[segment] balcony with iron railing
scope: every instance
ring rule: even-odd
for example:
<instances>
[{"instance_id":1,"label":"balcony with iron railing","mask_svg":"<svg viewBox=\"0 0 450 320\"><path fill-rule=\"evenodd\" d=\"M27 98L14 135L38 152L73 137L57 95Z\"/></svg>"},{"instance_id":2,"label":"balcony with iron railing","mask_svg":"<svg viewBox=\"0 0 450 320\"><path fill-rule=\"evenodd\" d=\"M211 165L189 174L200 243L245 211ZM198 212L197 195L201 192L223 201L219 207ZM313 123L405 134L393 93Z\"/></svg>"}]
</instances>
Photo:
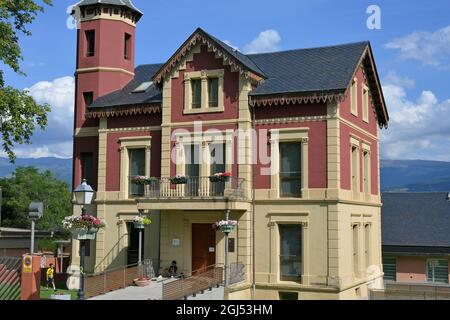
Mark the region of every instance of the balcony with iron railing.
<instances>
[{"instance_id":1,"label":"balcony with iron railing","mask_svg":"<svg viewBox=\"0 0 450 320\"><path fill-rule=\"evenodd\" d=\"M169 178L156 178L144 186L142 196L136 196L139 209L163 209L154 207L159 203L165 203L165 205L170 207L170 203L178 203L182 202L191 203L209 203L208 208L213 209L233 209L233 205L227 208L222 205L228 203L248 203L248 184L246 180L241 178L232 177L222 180L217 180L213 177L181 177L177 179ZM217 205L211 207L211 203L216 203Z\"/></svg>"}]
</instances>

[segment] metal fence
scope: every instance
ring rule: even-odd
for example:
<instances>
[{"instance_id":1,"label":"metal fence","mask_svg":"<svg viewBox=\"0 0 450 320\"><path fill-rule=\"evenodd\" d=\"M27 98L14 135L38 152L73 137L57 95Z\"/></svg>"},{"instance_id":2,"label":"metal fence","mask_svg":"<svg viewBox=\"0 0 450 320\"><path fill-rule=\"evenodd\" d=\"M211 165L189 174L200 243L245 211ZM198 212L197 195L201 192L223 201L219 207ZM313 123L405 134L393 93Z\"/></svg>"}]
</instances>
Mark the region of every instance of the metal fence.
<instances>
[{"instance_id":1,"label":"metal fence","mask_svg":"<svg viewBox=\"0 0 450 320\"><path fill-rule=\"evenodd\" d=\"M170 279L163 282L163 293L162 291L163 300L176 300L185 299L190 296L195 295L209 289L220 286L224 280L224 270L223 266L213 265L193 272L192 275L188 277L183 277L176 279Z\"/></svg>"},{"instance_id":2,"label":"metal fence","mask_svg":"<svg viewBox=\"0 0 450 320\"><path fill-rule=\"evenodd\" d=\"M118 268L110 269L103 272L85 276L85 297L89 298L101 295L133 285L135 279L142 277L154 278L155 274L155 271L151 260L144 260L141 265L137 264L130 265Z\"/></svg>"},{"instance_id":3,"label":"metal fence","mask_svg":"<svg viewBox=\"0 0 450 320\"><path fill-rule=\"evenodd\" d=\"M18 258L0 257L0 300L20 300L21 294L21 275L22 259Z\"/></svg>"}]
</instances>

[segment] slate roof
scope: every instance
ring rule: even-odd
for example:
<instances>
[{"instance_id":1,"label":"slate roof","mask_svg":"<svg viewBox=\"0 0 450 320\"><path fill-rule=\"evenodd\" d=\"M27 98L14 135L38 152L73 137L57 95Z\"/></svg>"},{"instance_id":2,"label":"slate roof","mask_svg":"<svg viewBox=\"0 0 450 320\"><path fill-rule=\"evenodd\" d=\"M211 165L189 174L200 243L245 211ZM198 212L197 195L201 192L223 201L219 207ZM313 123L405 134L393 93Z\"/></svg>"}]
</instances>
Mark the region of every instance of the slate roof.
<instances>
[{"instance_id":1,"label":"slate roof","mask_svg":"<svg viewBox=\"0 0 450 320\"><path fill-rule=\"evenodd\" d=\"M389 246L404 247L409 247L414 251L414 247L424 248L429 247L431 252L435 248L430 247L450 247L450 201L448 201L448 193L442 192L430 193L382 193L382 213L381 217L382 225L382 243L383 247Z\"/></svg>"},{"instance_id":2,"label":"slate roof","mask_svg":"<svg viewBox=\"0 0 450 320\"><path fill-rule=\"evenodd\" d=\"M152 104L161 103L162 99L161 91L153 85L147 90L145 92L133 93L133 92L141 83L150 81L155 73L159 70L162 64L150 64L148 65L144 65L138 66L135 70L135 78L127 85L122 89L101 97L94 101L89 107L90 110L105 107L109 107L133 105L146 104Z\"/></svg>"},{"instance_id":3,"label":"slate roof","mask_svg":"<svg viewBox=\"0 0 450 320\"><path fill-rule=\"evenodd\" d=\"M369 42L359 42L348 44L316 48L304 49L258 54L252 54L247 56L260 68L268 78L249 94L253 96L286 93L336 92L344 92L348 86L356 68Z\"/></svg>"},{"instance_id":4,"label":"slate roof","mask_svg":"<svg viewBox=\"0 0 450 320\"><path fill-rule=\"evenodd\" d=\"M80 6L84 6L98 4L108 4L127 7L137 12L142 14L142 12L133 4L131 0L82 0L76 5Z\"/></svg>"}]
</instances>

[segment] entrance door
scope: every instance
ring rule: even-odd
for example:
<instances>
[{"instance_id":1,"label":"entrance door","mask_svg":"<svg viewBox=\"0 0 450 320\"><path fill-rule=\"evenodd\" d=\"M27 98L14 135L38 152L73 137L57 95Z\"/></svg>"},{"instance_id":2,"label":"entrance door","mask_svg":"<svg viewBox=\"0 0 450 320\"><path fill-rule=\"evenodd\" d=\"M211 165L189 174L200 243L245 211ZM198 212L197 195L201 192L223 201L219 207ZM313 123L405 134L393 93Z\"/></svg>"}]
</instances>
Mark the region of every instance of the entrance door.
<instances>
[{"instance_id":1,"label":"entrance door","mask_svg":"<svg viewBox=\"0 0 450 320\"><path fill-rule=\"evenodd\" d=\"M215 253L216 243L215 238L216 232L212 229L211 224L192 224L192 271L206 270L206 267L214 265L215 263L216 251Z\"/></svg>"},{"instance_id":2,"label":"entrance door","mask_svg":"<svg viewBox=\"0 0 450 320\"><path fill-rule=\"evenodd\" d=\"M139 229L135 228L133 223L128 223L127 225L129 232L129 245L127 251L127 265L130 265L138 263L139 249ZM145 231L143 228L142 233L142 254L144 251L144 247Z\"/></svg>"}]
</instances>

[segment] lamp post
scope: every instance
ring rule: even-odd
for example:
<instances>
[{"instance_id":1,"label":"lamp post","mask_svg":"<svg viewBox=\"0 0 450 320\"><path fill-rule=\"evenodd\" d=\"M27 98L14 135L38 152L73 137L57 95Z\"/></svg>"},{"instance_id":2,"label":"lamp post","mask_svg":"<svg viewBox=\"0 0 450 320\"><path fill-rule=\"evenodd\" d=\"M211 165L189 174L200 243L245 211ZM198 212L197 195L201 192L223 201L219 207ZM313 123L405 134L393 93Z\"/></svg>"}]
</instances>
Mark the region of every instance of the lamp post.
<instances>
[{"instance_id":1,"label":"lamp post","mask_svg":"<svg viewBox=\"0 0 450 320\"><path fill-rule=\"evenodd\" d=\"M32 254L34 253L35 243L35 222L41 218L42 218L43 214L43 203L34 202L29 205L29 217L31 220L32 225L31 228L31 238L30 253Z\"/></svg>"},{"instance_id":2,"label":"lamp post","mask_svg":"<svg viewBox=\"0 0 450 320\"><path fill-rule=\"evenodd\" d=\"M141 266L142 262L142 230L144 229L140 228L139 229L139 239L138 256L138 265ZM139 210L139 217L142 217L143 210Z\"/></svg>"},{"instance_id":3,"label":"lamp post","mask_svg":"<svg viewBox=\"0 0 450 320\"><path fill-rule=\"evenodd\" d=\"M225 233L224 231L225 239L225 257L224 261L225 265L225 270L224 283L225 289L228 285L228 279L229 281L228 272L228 256L229 246L228 239L229 233L228 229ZM228 221L229 221L229 217L230 211L228 208L226 211L225 209L225 220Z\"/></svg>"},{"instance_id":4,"label":"lamp post","mask_svg":"<svg viewBox=\"0 0 450 320\"><path fill-rule=\"evenodd\" d=\"M81 213L82 217L86 215L86 205L92 204L91 203L94 195L94 191L90 185L88 185L86 179L83 179L82 184L75 189L74 193L77 205L82 205ZM85 254L85 240L80 240L80 284L78 294L78 300L84 300L84 276Z\"/></svg>"}]
</instances>

